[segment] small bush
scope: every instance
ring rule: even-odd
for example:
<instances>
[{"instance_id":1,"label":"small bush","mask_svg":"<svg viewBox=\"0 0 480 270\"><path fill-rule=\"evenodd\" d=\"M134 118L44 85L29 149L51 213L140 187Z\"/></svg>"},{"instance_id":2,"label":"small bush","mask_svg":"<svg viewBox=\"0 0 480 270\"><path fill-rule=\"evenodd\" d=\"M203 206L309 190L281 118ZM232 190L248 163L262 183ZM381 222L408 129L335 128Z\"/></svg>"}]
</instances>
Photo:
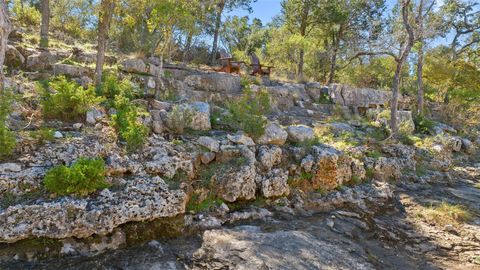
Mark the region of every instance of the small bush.
<instances>
[{"instance_id":1,"label":"small bush","mask_svg":"<svg viewBox=\"0 0 480 270\"><path fill-rule=\"evenodd\" d=\"M113 102L116 96L120 95L127 98L131 100L138 97L140 93L139 89L136 89L130 81L126 79L119 81L115 73L110 72L106 72L103 77L102 82L100 86L96 88L96 92L98 96L102 96L112 103L111 106L114 106Z\"/></svg>"},{"instance_id":2,"label":"small bush","mask_svg":"<svg viewBox=\"0 0 480 270\"><path fill-rule=\"evenodd\" d=\"M433 130L435 126L435 122L423 116L417 115L419 116L414 117L415 128L417 132L424 134L430 134Z\"/></svg>"},{"instance_id":3,"label":"small bush","mask_svg":"<svg viewBox=\"0 0 480 270\"><path fill-rule=\"evenodd\" d=\"M78 194L83 196L91 193L97 190L109 187L109 185L105 180L105 165L103 159L91 159L81 158L70 167L64 166L58 166L48 171L44 179L44 184L47 190L59 195Z\"/></svg>"},{"instance_id":4,"label":"small bush","mask_svg":"<svg viewBox=\"0 0 480 270\"><path fill-rule=\"evenodd\" d=\"M139 120L140 113L140 109L131 104L129 99L121 95L117 95L115 101L115 108L117 109L117 113L113 117L114 125L121 139L125 141L126 145L127 151L132 152L136 150L142 149L146 141L149 134L149 129L145 126Z\"/></svg>"},{"instance_id":5,"label":"small bush","mask_svg":"<svg viewBox=\"0 0 480 270\"><path fill-rule=\"evenodd\" d=\"M181 107L180 105L174 105L171 111L168 113L167 122L166 124L170 130L174 133L179 134L183 134L185 129L192 123L194 114L191 110L185 107Z\"/></svg>"},{"instance_id":6,"label":"small bush","mask_svg":"<svg viewBox=\"0 0 480 270\"><path fill-rule=\"evenodd\" d=\"M225 120L233 128L242 130L246 133L253 137L259 137L263 135L265 126L267 122L265 115L269 113L271 109L270 104L270 98L269 93L265 90L254 92L248 89L246 89L240 100L228 103L227 107L230 113Z\"/></svg>"},{"instance_id":7,"label":"small bush","mask_svg":"<svg viewBox=\"0 0 480 270\"><path fill-rule=\"evenodd\" d=\"M96 105L100 103L103 99L95 95L95 91L93 87L85 89L74 81L68 80L63 76L61 76L51 81L40 84L42 91L41 104L44 117L48 119L56 119L64 121L74 121L85 117L86 112Z\"/></svg>"},{"instance_id":8,"label":"small bush","mask_svg":"<svg viewBox=\"0 0 480 270\"><path fill-rule=\"evenodd\" d=\"M41 12L34 7L26 3L21 4L22 0L15 0L14 3L12 10L13 15L18 22L22 25L27 26L36 26L40 24L41 18Z\"/></svg>"},{"instance_id":9,"label":"small bush","mask_svg":"<svg viewBox=\"0 0 480 270\"><path fill-rule=\"evenodd\" d=\"M3 90L5 91L0 91L0 160L4 159L12 155L13 151L16 146L16 140L15 135L8 127L6 123L9 115L13 109L11 107L14 100L13 94L7 89Z\"/></svg>"},{"instance_id":10,"label":"small bush","mask_svg":"<svg viewBox=\"0 0 480 270\"><path fill-rule=\"evenodd\" d=\"M53 141L55 139L54 135L54 131L53 129L45 128L41 128L37 130L31 132L31 137L36 140L38 144L43 144L49 141Z\"/></svg>"}]
</instances>

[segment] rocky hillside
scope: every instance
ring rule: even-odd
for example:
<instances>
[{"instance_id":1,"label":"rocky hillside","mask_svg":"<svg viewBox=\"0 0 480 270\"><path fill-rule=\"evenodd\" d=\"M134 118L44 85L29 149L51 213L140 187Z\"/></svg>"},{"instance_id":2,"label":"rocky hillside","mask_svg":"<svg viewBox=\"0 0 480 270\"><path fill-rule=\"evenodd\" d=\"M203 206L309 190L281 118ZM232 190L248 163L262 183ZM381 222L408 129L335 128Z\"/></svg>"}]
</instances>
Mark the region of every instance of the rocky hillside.
<instances>
[{"instance_id":1,"label":"rocky hillside","mask_svg":"<svg viewBox=\"0 0 480 270\"><path fill-rule=\"evenodd\" d=\"M157 59L110 57L110 80L98 89L91 87L95 55L78 49L43 51L13 43L8 48L6 62L10 73L5 83L15 95L6 123L16 142L12 152L4 155L0 167L0 268L21 268L30 264L55 268L49 258L62 256L65 269L76 267L68 262L69 256L114 256L120 256L106 251L146 245L157 251L161 236L183 236L179 239L197 241L192 250L167 245L169 259L161 264L198 269L276 269L281 266L288 268L313 269L327 267L365 269L376 268L384 262L396 265L390 250L400 248L405 260L404 269L413 268L420 257L433 254L426 267L473 269L480 264L480 183L477 151L480 141L476 134L460 134L453 128L439 122L414 123L408 97L401 98L399 115L401 130L400 138L390 138L387 122L390 92L371 89L359 89L341 85L324 86L318 83L290 83L258 77L232 75L180 65L166 64ZM252 227L236 226L253 220L264 220ZM395 220L406 213L403 226ZM345 242L351 243L351 249L345 249ZM299 255L296 250L309 251Z\"/></svg>"}]
</instances>

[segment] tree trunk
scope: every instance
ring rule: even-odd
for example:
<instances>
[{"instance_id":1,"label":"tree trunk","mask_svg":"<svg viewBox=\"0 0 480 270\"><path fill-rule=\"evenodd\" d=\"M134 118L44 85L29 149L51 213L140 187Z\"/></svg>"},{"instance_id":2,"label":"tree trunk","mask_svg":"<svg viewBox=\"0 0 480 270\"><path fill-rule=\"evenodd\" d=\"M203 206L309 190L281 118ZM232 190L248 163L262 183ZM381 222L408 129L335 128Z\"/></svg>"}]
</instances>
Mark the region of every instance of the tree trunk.
<instances>
[{"instance_id":1,"label":"tree trunk","mask_svg":"<svg viewBox=\"0 0 480 270\"><path fill-rule=\"evenodd\" d=\"M332 57L331 60L330 72L329 76L328 85L332 84L334 80L336 68L336 61L337 57L338 49L336 46L333 51Z\"/></svg>"},{"instance_id":2,"label":"tree trunk","mask_svg":"<svg viewBox=\"0 0 480 270\"><path fill-rule=\"evenodd\" d=\"M212 66L216 61L216 57L218 46L219 35L221 24L222 14L225 7L225 2L224 0L220 0L220 1L217 6L216 22L215 23L214 36L212 48L211 62Z\"/></svg>"},{"instance_id":3,"label":"tree trunk","mask_svg":"<svg viewBox=\"0 0 480 270\"><path fill-rule=\"evenodd\" d=\"M395 137L398 135L398 131L397 114L399 93L399 89L401 77L401 72L404 64L410 52L414 42L414 33L409 21L409 13L408 8L411 0L402 0L402 12L403 24L408 34L408 38L404 48L403 49L400 56L397 60L397 66L395 72L394 80L392 86L391 112L390 127L392 131L392 136Z\"/></svg>"},{"instance_id":4,"label":"tree trunk","mask_svg":"<svg viewBox=\"0 0 480 270\"><path fill-rule=\"evenodd\" d=\"M300 34L302 38L305 38L306 34L307 22L309 12L309 8L307 3L304 3L300 27ZM299 59L297 73L297 80L302 81L303 79L304 60L304 56L305 52L303 46L300 49L299 55Z\"/></svg>"},{"instance_id":5,"label":"tree trunk","mask_svg":"<svg viewBox=\"0 0 480 270\"><path fill-rule=\"evenodd\" d=\"M101 4L101 8L99 16L98 38L97 57L96 61L95 80L96 86L100 86L102 82L103 72L103 67L105 60L106 41L108 40L108 34L110 23L113 13L115 6L115 0L102 0Z\"/></svg>"},{"instance_id":6,"label":"tree trunk","mask_svg":"<svg viewBox=\"0 0 480 270\"><path fill-rule=\"evenodd\" d=\"M49 0L42 0L42 17L40 33L40 47L43 48L48 48L49 30L50 10L49 4Z\"/></svg>"},{"instance_id":7,"label":"tree trunk","mask_svg":"<svg viewBox=\"0 0 480 270\"><path fill-rule=\"evenodd\" d=\"M417 83L418 87L417 98L417 111L418 115L423 115L424 113L424 95L423 74L423 68L424 52L423 54L424 47L423 40L420 40L420 44L418 53L417 74Z\"/></svg>"},{"instance_id":8,"label":"tree trunk","mask_svg":"<svg viewBox=\"0 0 480 270\"><path fill-rule=\"evenodd\" d=\"M189 31L186 41L183 56L183 62L186 63L189 59L190 55L190 51L192 43L193 37L193 31Z\"/></svg>"},{"instance_id":9,"label":"tree trunk","mask_svg":"<svg viewBox=\"0 0 480 270\"><path fill-rule=\"evenodd\" d=\"M10 33L11 29L11 22L8 13L8 8L5 0L0 0L0 56L0 91L3 92L4 88L4 79L3 66L5 58L5 54L7 45L8 37Z\"/></svg>"}]
</instances>

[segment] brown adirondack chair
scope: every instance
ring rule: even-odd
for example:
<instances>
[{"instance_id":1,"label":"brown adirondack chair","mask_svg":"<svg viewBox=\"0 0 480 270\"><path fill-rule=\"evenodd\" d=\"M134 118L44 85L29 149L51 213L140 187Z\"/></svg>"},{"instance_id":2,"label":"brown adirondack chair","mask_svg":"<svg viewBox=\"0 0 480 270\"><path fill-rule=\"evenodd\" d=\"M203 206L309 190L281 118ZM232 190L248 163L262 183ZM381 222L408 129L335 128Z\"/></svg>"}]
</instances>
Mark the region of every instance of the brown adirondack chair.
<instances>
[{"instance_id":1,"label":"brown adirondack chair","mask_svg":"<svg viewBox=\"0 0 480 270\"><path fill-rule=\"evenodd\" d=\"M251 74L250 75L254 76L258 74L261 76L269 76L271 73L271 69L275 67L271 66L266 66L261 64L259 59L255 53L252 53L250 54L251 58L251 66L253 70Z\"/></svg>"},{"instance_id":2,"label":"brown adirondack chair","mask_svg":"<svg viewBox=\"0 0 480 270\"><path fill-rule=\"evenodd\" d=\"M233 61L232 62L233 58L231 55L227 54L225 50L220 50L220 58L222 65L223 66L219 69L214 69L219 72L234 73L240 75L241 71L241 64L246 62L242 61Z\"/></svg>"}]
</instances>

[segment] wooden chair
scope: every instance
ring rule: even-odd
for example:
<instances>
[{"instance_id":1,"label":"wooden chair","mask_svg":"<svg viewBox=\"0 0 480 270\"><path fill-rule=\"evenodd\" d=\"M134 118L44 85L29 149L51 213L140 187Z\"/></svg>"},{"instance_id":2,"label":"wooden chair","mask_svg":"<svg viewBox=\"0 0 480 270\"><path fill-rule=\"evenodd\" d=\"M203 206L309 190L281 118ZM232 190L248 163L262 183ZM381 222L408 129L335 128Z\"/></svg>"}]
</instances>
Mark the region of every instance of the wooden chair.
<instances>
[{"instance_id":1,"label":"wooden chair","mask_svg":"<svg viewBox=\"0 0 480 270\"><path fill-rule=\"evenodd\" d=\"M269 76L271 73L271 69L275 67L271 66L266 66L261 64L259 59L254 52L250 54L251 58L251 65L250 65L253 69L252 73L250 75L254 76L258 74L261 76Z\"/></svg>"},{"instance_id":2,"label":"wooden chair","mask_svg":"<svg viewBox=\"0 0 480 270\"><path fill-rule=\"evenodd\" d=\"M221 72L231 73L235 73L239 75L241 74L241 64L246 62L242 61L232 61L233 57L225 52L225 50L220 50L220 58L222 65L223 66L219 69L215 69L216 71Z\"/></svg>"}]
</instances>

